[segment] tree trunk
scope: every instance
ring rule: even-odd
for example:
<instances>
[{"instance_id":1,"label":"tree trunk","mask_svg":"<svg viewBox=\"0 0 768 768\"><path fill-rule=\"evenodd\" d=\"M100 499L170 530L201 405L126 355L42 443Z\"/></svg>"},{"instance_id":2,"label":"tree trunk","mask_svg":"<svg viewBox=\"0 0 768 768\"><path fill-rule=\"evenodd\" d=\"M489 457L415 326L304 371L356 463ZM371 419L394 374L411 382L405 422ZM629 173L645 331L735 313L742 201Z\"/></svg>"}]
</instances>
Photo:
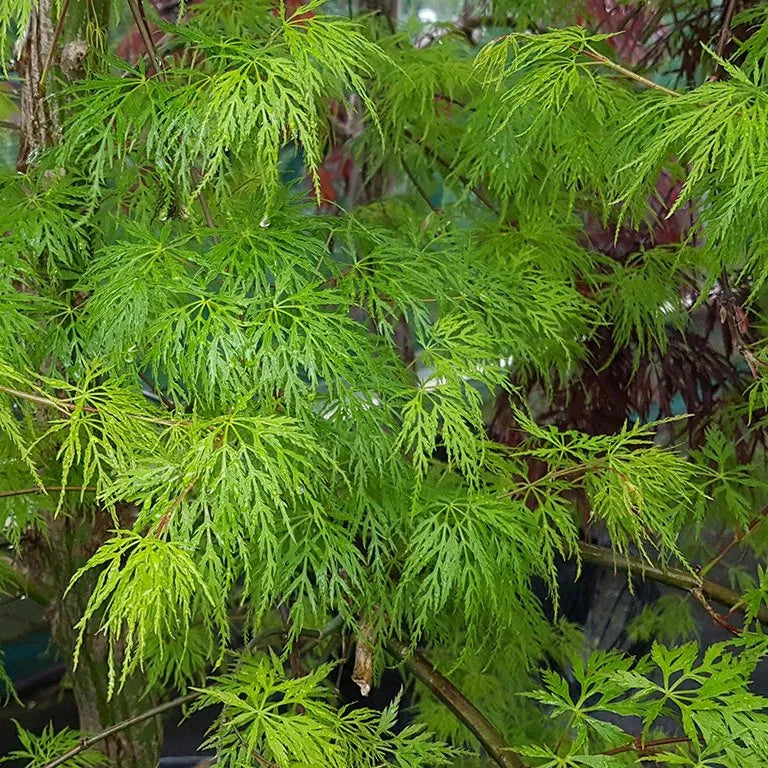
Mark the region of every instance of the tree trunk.
<instances>
[{"instance_id":1,"label":"tree trunk","mask_svg":"<svg viewBox=\"0 0 768 768\"><path fill-rule=\"evenodd\" d=\"M17 170L24 172L34 160L35 154L43 147L56 141L59 134L58 111L54 97L46 97L44 80L49 75L50 66L46 72L46 64L52 59L51 50L54 44L54 31L52 15L52 0L38 0L18 49L16 70L21 80L21 120L20 143L17 161Z\"/></svg>"},{"instance_id":2,"label":"tree trunk","mask_svg":"<svg viewBox=\"0 0 768 768\"><path fill-rule=\"evenodd\" d=\"M98 633L98 621L88 626L75 667L74 652L78 634L75 626L83 614L98 574L87 573L64 595L65 590L75 572L105 539L113 522L103 511L77 506L77 519L62 514L48 522L46 537L37 537L24 543L23 561L31 577L45 586L52 598L47 612L54 644L65 662L78 709L80 729L89 733L96 733L116 723L145 711L157 703L146 692L146 680L141 673L130 675L122 689L116 690L110 699L108 690L109 645L104 635ZM102 741L101 748L119 768L157 768L163 721L154 717Z\"/></svg>"}]
</instances>

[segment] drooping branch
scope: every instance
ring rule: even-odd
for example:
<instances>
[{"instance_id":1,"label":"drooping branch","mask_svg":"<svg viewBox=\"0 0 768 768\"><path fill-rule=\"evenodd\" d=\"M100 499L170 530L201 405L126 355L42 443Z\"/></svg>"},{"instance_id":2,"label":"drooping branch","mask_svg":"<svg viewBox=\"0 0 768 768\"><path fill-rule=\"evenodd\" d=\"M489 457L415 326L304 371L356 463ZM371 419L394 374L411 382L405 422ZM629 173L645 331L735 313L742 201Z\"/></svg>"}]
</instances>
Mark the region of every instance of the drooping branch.
<instances>
[{"instance_id":1,"label":"drooping branch","mask_svg":"<svg viewBox=\"0 0 768 768\"><path fill-rule=\"evenodd\" d=\"M579 549L583 559L594 564L638 574L645 578L692 593L697 590L707 598L735 610L743 611L742 599L738 592L718 583L681 569L663 567L632 556L618 553L610 549L585 542L580 542ZM768 626L768 608L762 607L756 616L763 625Z\"/></svg>"},{"instance_id":2,"label":"drooping branch","mask_svg":"<svg viewBox=\"0 0 768 768\"><path fill-rule=\"evenodd\" d=\"M515 753L510 749L496 729L485 717L449 680L439 673L425 657L418 653L411 653L407 645L393 640L388 643L388 648L393 655L407 664L417 677L467 725L477 737L493 760L502 768L523 768L523 764ZM202 692L195 691L151 708L142 713L115 724L98 733L83 739L74 747L46 764L43 768L58 768L79 754L109 737L144 721L168 711L192 702L200 696ZM317 634L320 638L325 633L321 632Z\"/></svg>"},{"instance_id":3,"label":"drooping branch","mask_svg":"<svg viewBox=\"0 0 768 768\"><path fill-rule=\"evenodd\" d=\"M406 644L391 639L387 645L391 654L406 663L420 681L426 685L438 699L444 703L473 733L485 748L491 758L502 768L523 768L523 763L517 755L506 743L496 728L448 679L438 672L428 660L418 652L412 652Z\"/></svg>"}]
</instances>

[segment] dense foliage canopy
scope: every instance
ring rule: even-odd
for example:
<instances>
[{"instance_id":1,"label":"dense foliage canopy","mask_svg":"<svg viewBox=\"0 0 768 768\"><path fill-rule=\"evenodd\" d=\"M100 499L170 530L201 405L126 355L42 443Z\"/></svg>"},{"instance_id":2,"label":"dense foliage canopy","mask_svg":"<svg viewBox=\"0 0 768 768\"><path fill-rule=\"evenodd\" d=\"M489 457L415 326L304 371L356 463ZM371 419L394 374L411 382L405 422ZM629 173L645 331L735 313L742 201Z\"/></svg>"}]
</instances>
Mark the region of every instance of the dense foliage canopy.
<instances>
[{"instance_id":1,"label":"dense foliage canopy","mask_svg":"<svg viewBox=\"0 0 768 768\"><path fill-rule=\"evenodd\" d=\"M768 651L768 571L760 563L766 550L768 386L765 306L768 265L768 9L761 5L664 0L620 8L539 1L472 6L444 24L393 7L222 0L153 8L139 0L2 0L0 18L9 88L0 92L7 146L17 155L0 176L0 495L7 551L0 565L0 588L48 603L54 641L68 664L84 731L96 733L179 692L193 709L211 708L216 720L206 738L220 766L500 766L608 767L644 764L737 768L768 765L768 700L754 688L755 670ZM155 765L159 735L153 720L154 733L118 729L86 743L77 731L20 732L12 756L28 766ZM635 590L652 580L671 587L638 610L617 649L600 642L565 603L582 568L616 568ZM364 696L378 685L382 669L402 663L408 681L408 713L342 703L338 681L351 675ZM723 637L697 641L697 614Z\"/></svg>"}]
</instances>

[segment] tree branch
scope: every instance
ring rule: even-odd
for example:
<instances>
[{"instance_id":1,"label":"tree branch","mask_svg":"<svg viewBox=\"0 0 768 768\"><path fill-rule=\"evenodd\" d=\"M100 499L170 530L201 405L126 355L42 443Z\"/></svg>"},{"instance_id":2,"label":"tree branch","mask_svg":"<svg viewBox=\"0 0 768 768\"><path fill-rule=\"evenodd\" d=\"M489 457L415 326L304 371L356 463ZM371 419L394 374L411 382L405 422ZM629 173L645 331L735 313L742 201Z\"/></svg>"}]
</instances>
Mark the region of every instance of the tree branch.
<instances>
[{"instance_id":1,"label":"tree branch","mask_svg":"<svg viewBox=\"0 0 768 768\"><path fill-rule=\"evenodd\" d=\"M599 53L588 48L584 48L580 52L592 60L617 72L627 78L635 81L646 87L663 93L669 96L677 97L681 95L679 92L654 82L647 78L613 61L607 57Z\"/></svg>"},{"instance_id":2,"label":"tree branch","mask_svg":"<svg viewBox=\"0 0 768 768\"><path fill-rule=\"evenodd\" d=\"M109 737L124 730L170 710L191 702L200 696L200 692L193 692L156 706L144 712L117 723L92 736L83 739L74 747L44 765L43 768L58 768L79 754Z\"/></svg>"},{"instance_id":3,"label":"tree branch","mask_svg":"<svg viewBox=\"0 0 768 768\"><path fill-rule=\"evenodd\" d=\"M728 0L728 3L724 11L721 28L716 51L718 57L723 58L725 50L731 34L731 24L736 4L735 0Z\"/></svg>"},{"instance_id":4,"label":"tree branch","mask_svg":"<svg viewBox=\"0 0 768 768\"><path fill-rule=\"evenodd\" d=\"M20 571L11 558L5 555L0 555L0 567L2 567L4 573L21 595L27 597L43 607L47 606L50 602L50 597L47 592L43 589L39 583L32 580L22 571Z\"/></svg>"},{"instance_id":5,"label":"tree branch","mask_svg":"<svg viewBox=\"0 0 768 768\"><path fill-rule=\"evenodd\" d=\"M426 685L473 733L500 768L523 768L523 763L517 755L506 743L496 728L448 679L438 672L428 660L418 652L411 652L408 646L395 640L390 640L387 644L388 649L393 656L406 663L420 681Z\"/></svg>"},{"instance_id":6,"label":"tree branch","mask_svg":"<svg viewBox=\"0 0 768 768\"><path fill-rule=\"evenodd\" d=\"M690 592L698 590L707 598L727 606L733 610L743 611L742 599L738 592L716 582L705 579L684 570L672 568L664 568L635 557L617 553L610 549L580 541L579 547L582 559L595 564L631 572L638 572L644 577L660 583ZM762 606L756 618L764 625L768 626L768 608Z\"/></svg>"}]
</instances>

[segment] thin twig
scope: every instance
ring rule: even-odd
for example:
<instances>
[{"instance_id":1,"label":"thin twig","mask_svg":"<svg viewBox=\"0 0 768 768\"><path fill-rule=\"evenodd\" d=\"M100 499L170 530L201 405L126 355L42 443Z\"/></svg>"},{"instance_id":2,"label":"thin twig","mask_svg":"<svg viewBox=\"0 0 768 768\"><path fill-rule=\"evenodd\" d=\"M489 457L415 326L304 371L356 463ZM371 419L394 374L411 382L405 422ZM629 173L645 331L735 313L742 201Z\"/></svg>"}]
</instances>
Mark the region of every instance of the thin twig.
<instances>
[{"instance_id":1,"label":"thin twig","mask_svg":"<svg viewBox=\"0 0 768 768\"><path fill-rule=\"evenodd\" d=\"M45 91L45 84L53 59L63 27L70 5L71 0L63 0L61 11L54 30L51 42L37 87L37 93L38 97L42 96Z\"/></svg>"},{"instance_id":2,"label":"thin twig","mask_svg":"<svg viewBox=\"0 0 768 768\"><path fill-rule=\"evenodd\" d=\"M300 653L303 655L316 647L343 626L344 620L341 615L337 615L332 619L307 643L300 648ZM310 634L306 631L301 634Z\"/></svg>"},{"instance_id":3,"label":"thin twig","mask_svg":"<svg viewBox=\"0 0 768 768\"><path fill-rule=\"evenodd\" d=\"M669 737L645 742L638 738L634 740L629 744L614 748L600 754L608 756L621 754L634 751L643 754L648 754L654 749L661 746L690 743L689 737Z\"/></svg>"},{"instance_id":4,"label":"thin twig","mask_svg":"<svg viewBox=\"0 0 768 768\"><path fill-rule=\"evenodd\" d=\"M216 227L215 223L205 196L201 188L198 192L198 196L202 213L206 222L206 225L211 229L215 229Z\"/></svg>"},{"instance_id":5,"label":"thin twig","mask_svg":"<svg viewBox=\"0 0 768 768\"><path fill-rule=\"evenodd\" d=\"M747 349L743 333L741 329L742 321L738 316L738 312L743 313L737 302L728 277L727 271L724 269L719 277L719 281L722 293L720 318L723 325L727 324L730 334L732 343L747 363L754 379L758 379L758 364L754 355Z\"/></svg>"},{"instance_id":6,"label":"thin twig","mask_svg":"<svg viewBox=\"0 0 768 768\"><path fill-rule=\"evenodd\" d=\"M617 72L628 78L633 80L643 85L648 88L664 93L669 96L678 97L682 95L678 92L655 82L613 61L607 57L589 48L584 48L580 52L592 60Z\"/></svg>"},{"instance_id":7,"label":"thin twig","mask_svg":"<svg viewBox=\"0 0 768 768\"><path fill-rule=\"evenodd\" d=\"M19 398L45 405L55 408L65 415L69 415L74 408L71 404L64 404L57 400L53 399L5 386L0 385L0 392Z\"/></svg>"},{"instance_id":8,"label":"thin twig","mask_svg":"<svg viewBox=\"0 0 768 768\"><path fill-rule=\"evenodd\" d=\"M725 558L730 551L737 545L753 534L765 521L768 517L768 505L761 512L759 517L753 521L746 530L737 532L729 542L705 565L701 569L699 574L703 577Z\"/></svg>"},{"instance_id":9,"label":"thin twig","mask_svg":"<svg viewBox=\"0 0 768 768\"><path fill-rule=\"evenodd\" d=\"M43 768L58 768L79 754L109 737L135 725L145 721L170 710L177 708L193 701L200 696L201 692L196 691L156 706L148 710L111 726L92 736L82 739L76 746L44 765Z\"/></svg>"},{"instance_id":10,"label":"thin twig","mask_svg":"<svg viewBox=\"0 0 768 768\"><path fill-rule=\"evenodd\" d=\"M15 397L53 407L61 413L68 416L73 412L79 408L88 413L99 414L98 409L92 406L74 404L57 398L47 397L0 385L0 391ZM128 417L140 421L166 426L175 426L191 423L187 421L174 421L167 419L152 417L136 413L127 413Z\"/></svg>"},{"instance_id":11,"label":"thin twig","mask_svg":"<svg viewBox=\"0 0 768 768\"><path fill-rule=\"evenodd\" d=\"M256 761L261 766L264 768L279 768L278 764L266 759L263 755L253 748L249 748L242 734L236 728L234 732L244 747Z\"/></svg>"},{"instance_id":12,"label":"thin twig","mask_svg":"<svg viewBox=\"0 0 768 768\"><path fill-rule=\"evenodd\" d=\"M450 164L441 157L437 152L427 145L418 141L409 131L405 131L406 137L415 144L428 156L435 160L448 171L451 171ZM458 177L462 184L469 188L478 200L493 213L498 215L498 211L494 205L487 198L482 191L477 188L472 186L466 177L459 175Z\"/></svg>"},{"instance_id":13,"label":"thin twig","mask_svg":"<svg viewBox=\"0 0 768 768\"><path fill-rule=\"evenodd\" d=\"M149 388L161 401L166 408L170 411L176 411L176 404L172 401L160 391L146 375L144 372L140 372L139 376L141 379Z\"/></svg>"},{"instance_id":14,"label":"thin twig","mask_svg":"<svg viewBox=\"0 0 768 768\"><path fill-rule=\"evenodd\" d=\"M576 710L570 716L553 749L553 754L558 755L559 751L567 736L570 732L578 713Z\"/></svg>"},{"instance_id":15,"label":"thin twig","mask_svg":"<svg viewBox=\"0 0 768 768\"><path fill-rule=\"evenodd\" d=\"M192 490L197 482L198 478L196 475L189 482L178 496L176 497L171 505L161 518L157 526L155 534L159 538L166 529L175 511L180 505Z\"/></svg>"},{"instance_id":16,"label":"thin twig","mask_svg":"<svg viewBox=\"0 0 768 768\"><path fill-rule=\"evenodd\" d=\"M746 347L740 320L737 314L737 303L728 277L727 270L723 269L719 277L719 281L723 296L721 307L721 323L728 326L732 342L747 363L754 379L758 379L758 374L754 356ZM720 33L716 50L718 58L723 58L730 34L730 27L735 7L735 0L729 0L723 13ZM719 61L709 81L718 80L722 74L722 68Z\"/></svg>"},{"instance_id":17,"label":"thin twig","mask_svg":"<svg viewBox=\"0 0 768 768\"><path fill-rule=\"evenodd\" d=\"M545 483L556 479L599 469L603 466L604 461L599 459L593 461L556 470L551 470L537 479L528 481L516 487L505 493L505 496L512 497L525 493L531 489ZM611 468L605 467L606 471Z\"/></svg>"},{"instance_id":18,"label":"thin twig","mask_svg":"<svg viewBox=\"0 0 768 768\"><path fill-rule=\"evenodd\" d=\"M143 5L143 0L128 0L128 5L140 35L148 56L159 78L164 78L163 61L159 54L155 45Z\"/></svg>"},{"instance_id":19,"label":"thin twig","mask_svg":"<svg viewBox=\"0 0 768 768\"><path fill-rule=\"evenodd\" d=\"M181 493L176 497L171 505L161 518L154 533L156 537L160 537L166 529L173 515L176 510L193 489L200 479L200 475L195 475L188 483ZM213 447L213 453L216 453L221 447L226 436L226 430L223 430L215 439Z\"/></svg>"},{"instance_id":20,"label":"thin twig","mask_svg":"<svg viewBox=\"0 0 768 768\"><path fill-rule=\"evenodd\" d=\"M212 230L216 230L216 224L214 220L206 197L203 191L203 177L200 171L193 167L191 172L192 180L197 186L197 195L202 213L205 221L208 228ZM219 244L219 236L213 235L211 237L214 244Z\"/></svg>"},{"instance_id":21,"label":"thin twig","mask_svg":"<svg viewBox=\"0 0 768 768\"><path fill-rule=\"evenodd\" d=\"M408 165L402 156L400 160L404 171L419 194L431 209L434 213L439 213L439 209L434 205Z\"/></svg>"},{"instance_id":22,"label":"thin twig","mask_svg":"<svg viewBox=\"0 0 768 768\"><path fill-rule=\"evenodd\" d=\"M714 609L704 595L701 588L696 588L690 590L693 597L698 601L705 611L716 624L727 631L734 636L738 636L742 634L741 630L737 627L731 624L719 613Z\"/></svg>"},{"instance_id":23,"label":"thin twig","mask_svg":"<svg viewBox=\"0 0 768 768\"><path fill-rule=\"evenodd\" d=\"M0 498L6 498L27 495L44 495L50 492L96 492L98 488L91 486L67 485L37 485L31 487L0 491Z\"/></svg>"},{"instance_id":24,"label":"thin twig","mask_svg":"<svg viewBox=\"0 0 768 768\"><path fill-rule=\"evenodd\" d=\"M731 23L735 8L736 0L729 0L724 12L722 22L721 29L716 50L717 56L723 58L726 46L731 35Z\"/></svg>"}]
</instances>

